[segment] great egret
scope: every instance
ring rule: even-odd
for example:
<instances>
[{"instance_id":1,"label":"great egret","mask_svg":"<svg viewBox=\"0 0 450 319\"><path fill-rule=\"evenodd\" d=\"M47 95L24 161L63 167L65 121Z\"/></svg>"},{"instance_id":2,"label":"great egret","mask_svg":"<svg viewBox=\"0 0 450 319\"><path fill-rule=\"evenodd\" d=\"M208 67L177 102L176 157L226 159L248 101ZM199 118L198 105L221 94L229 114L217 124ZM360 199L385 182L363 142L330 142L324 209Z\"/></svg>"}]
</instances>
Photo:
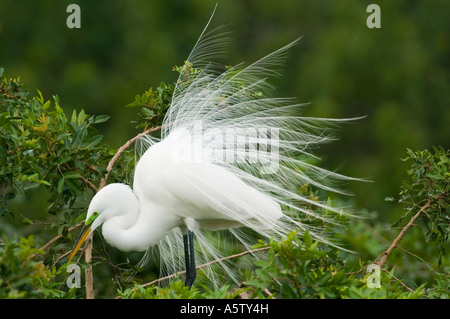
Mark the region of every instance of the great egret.
<instances>
[{"instance_id":1,"label":"great egret","mask_svg":"<svg viewBox=\"0 0 450 319\"><path fill-rule=\"evenodd\" d=\"M123 251L146 251L150 246L159 245L161 256L167 267L179 267L180 253L184 260L186 271L186 285L191 286L196 276L195 255L211 259L220 257L219 252L204 237L205 232L226 229L247 246L250 238L240 235L238 228L247 227L264 237L284 235L294 229L305 229L302 219L308 215L327 220L321 210L341 211L302 195L296 190L300 185L306 184L329 191L342 192L331 185L334 181L349 178L313 165L310 160L316 157L309 152L311 148L332 139L332 128L343 120L300 117L298 113L303 104L295 104L292 99L267 97L265 93L271 87L266 77L278 74L272 69L286 58L286 52L297 40L245 67L241 65L224 69L209 61L225 52L223 36L207 30L211 17L189 56L176 84L170 107L162 123L161 139L151 138L143 139L146 149L136 165L133 186L117 183L107 185L94 196L89 206L85 224L69 258L70 262L88 235L102 224L102 233L107 242ZM316 232L312 232L317 239L328 241ZM194 250L194 234L196 234L198 250Z\"/></svg>"}]
</instances>

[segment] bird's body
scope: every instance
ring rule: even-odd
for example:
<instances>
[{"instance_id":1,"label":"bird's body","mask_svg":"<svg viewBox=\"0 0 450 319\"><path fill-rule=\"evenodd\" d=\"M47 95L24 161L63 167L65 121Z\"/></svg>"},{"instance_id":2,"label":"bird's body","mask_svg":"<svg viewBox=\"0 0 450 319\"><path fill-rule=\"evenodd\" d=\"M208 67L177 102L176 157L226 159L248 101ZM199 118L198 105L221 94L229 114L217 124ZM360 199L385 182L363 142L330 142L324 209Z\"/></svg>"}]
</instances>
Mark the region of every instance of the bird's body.
<instances>
[{"instance_id":1,"label":"bird's body","mask_svg":"<svg viewBox=\"0 0 450 319\"><path fill-rule=\"evenodd\" d=\"M244 226L254 224L255 228L274 223L283 215L279 204L263 193L246 184L235 175L222 167L209 163L180 162L175 150L189 148L188 141L176 133L149 148L140 159L135 169L135 177L132 190L128 185L116 183L108 185L101 190L91 203L88 215L100 210L96 199L100 198L110 204L105 208L96 223L103 223L103 235L110 244L123 251L144 251L155 245L171 230L178 227L185 233L189 230L219 230ZM258 212L261 216L259 221L250 212ZM236 216L229 216L232 211ZM245 202L245 208L241 207Z\"/></svg>"},{"instance_id":2,"label":"bird's body","mask_svg":"<svg viewBox=\"0 0 450 319\"><path fill-rule=\"evenodd\" d=\"M169 271L181 271L184 256L190 285L195 277L195 257L205 262L222 257L222 251L203 236L205 231L227 230L247 248L251 247L253 237L241 236L237 229L241 227L249 228L261 237L282 236L293 230L309 228L301 221L305 216L327 220L326 211L340 212L340 208L330 206L297 192L299 187L306 184L326 191L341 192L332 185L334 181L349 178L313 165L310 160L317 158L309 152L311 148L333 139L329 129L342 120L299 117L300 104L292 103L292 99L266 97L264 93L270 87L266 78L277 73L271 69L284 59L286 51L296 43L295 41L244 68L240 66L220 70L209 59L222 54L224 41L216 35L207 33L205 29L191 52L176 84L170 106L162 124L161 139L152 138L142 139L144 151L136 165L132 188L124 184L110 184L99 191L90 202L85 229L75 247L70 260L88 233L103 224L103 236L113 246L125 251L145 251L156 244L159 248L163 265ZM317 240L328 241L312 228L312 234ZM197 253L194 252L194 233L197 238Z\"/></svg>"},{"instance_id":3,"label":"bird's body","mask_svg":"<svg viewBox=\"0 0 450 319\"><path fill-rule=\"evenodd\" d=\"M164 214L176 217L179 228L184 225L192 230L196 228L209 229L227 229L232 223L236 226L242 226L241 220L248 220L254 218L254 214L250 214L239 205L245 201L251 211L258 211L269 219L276 219L283 216L279 205L262 193L246 184L231 172L220 166L216 165L206 158L196 161L192 160L187 156L179 156L180 152L187 154L195 154L190 150L196 142L188 135L184 135L176 131L163 140L149 148L140 159L136 167L135 176L146 176L146 179L134 179L133 188L137 197L146 199L153 204L158 204L165 210ZM227 211L233 211L240 218L233 218ZM193 222L188 220L193 220L196 222L191 226Z\"/></svg>"}]
</instances>

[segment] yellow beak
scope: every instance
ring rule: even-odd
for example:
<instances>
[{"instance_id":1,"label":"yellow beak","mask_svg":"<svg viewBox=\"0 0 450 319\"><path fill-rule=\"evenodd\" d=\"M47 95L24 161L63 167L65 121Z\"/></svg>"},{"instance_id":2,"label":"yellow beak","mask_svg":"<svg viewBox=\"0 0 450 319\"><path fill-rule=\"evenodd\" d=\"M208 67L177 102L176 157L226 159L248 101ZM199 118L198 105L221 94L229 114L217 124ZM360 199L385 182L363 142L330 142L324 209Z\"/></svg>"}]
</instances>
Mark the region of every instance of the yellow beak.
<instances>
[{"instance_id":1,"label":"yellow beak","mask_svg":"<svg viewBox=\"0 0 450 319\"><path fill-rule=\"evenodd\" d=\"M70 263L90 233L91 225L91 224L87 225L84 225L80 233L69 258L68 263Z\"/></svg>"}]
</instances>

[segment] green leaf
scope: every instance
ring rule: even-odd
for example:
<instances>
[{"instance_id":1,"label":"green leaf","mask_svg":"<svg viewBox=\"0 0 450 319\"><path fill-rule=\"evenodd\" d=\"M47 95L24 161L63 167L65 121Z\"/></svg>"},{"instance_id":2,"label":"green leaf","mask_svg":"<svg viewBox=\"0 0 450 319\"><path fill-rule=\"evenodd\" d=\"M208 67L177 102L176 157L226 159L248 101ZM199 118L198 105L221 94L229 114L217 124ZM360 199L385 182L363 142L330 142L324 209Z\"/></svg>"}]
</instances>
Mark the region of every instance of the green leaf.
<instances>
[{"instance_id":1,"label":"green leaf","mask_svg":"<svg viewBox=\"0 0 450 319\"><path fill-rule=\"evenodd\" d=\"M84 109L81 109L81 110L78 115L77 122L78 125L81 125L88 117L89 116L85 113Z\"/></svg>"},{"instance_id":2,"label":"green leaf","mask_svg":"<svg viewBox=\"0 0 450 319\"><path fill-rule=\"evenodd\" d=\"M266 288L266 283L263 282L259 280L255 279L252 279L245 282L246 287L247 286L252 286L256 288L262 288L262 289Z\"/></svg>"},{"instance_id":3,"label":"green leaf","mask_svg":"<svg viewBox=\"0 0 450 319\"><path fill-rule=\"evenodd\" d=\"M39 96L37 97L38 101L42 104L44 103L44 99L42 94L40 90L38 88L37 91Z\"/></svg>"},{"instance_id":4,"label":"green leaf","mask_svg":"<svg viewBox=\"0 0 450 319\"><path fill-rule=\"evenodd\" d=\"M64 176L65 179L74 179L79 178L82 176L76 172L72 171L65 173Z\"/></svg>"},{"instance_id":5,"label":"green leaf","mask_svg":"<svg viewBox=\"0 0 450 319\"><path fill-rule=\"evenodd\" d=\"M43 105L42 107L44 111L45 110L46 110L50 107L51 103L50 101L46 101Z\"/></svg>"},{"instance_id":6,"label":"green leaf","mask_svg":"<svg viewBox=\"0 0 450 319\"><path fill-rule=\"evenodd\" d=\"M64 180L63 178L58 181L57 191L60 195L62 193L64 186Z\"/></svg>"},{"instance_id":7,"label":"green leaf","mask_svg":"<svg viewBox=\"0 0 450 319\"><path fill-rule=\"evenodd\" d=\"M271 262L267 260L256 260L252 263L256 266L263 268L267 267L271 265Z\"/></svg>"},{"instance_id":8,"label":"green leaf","mask_svg":"<svg viewBox=\"0 0 450 319\"><path fill-rule=\"evenodd\" d=\"M312 238L308 230L306 230L303 236L303 240L307 249L308 248L312 245Z\"/></svg>"},{"instance_id":9,"label":"green leaf","mask_svg":"<svg viewBox=\"0 0 450 319\"><path fill-rule=\"evenodd\" d=\"M105 122L111 117L107 115L98 115L100 116L95 116L95 118L94 123L96 124Z\"/></svg>"},{"instance_id":10,"label":"green leaf","mask_svg":"<svg viewBox=\"0 0 450 319\"><path fill-rule=\"evenodd\" d=\"M67 179L66 182L69 188L77 193L80 193L82 190L78 183L73 179Z\"/></svg>"},{"instance_id":11,"label":"green leaf","mask_svg":"<svg viewBox=\"0 0 450 319\"><path fill-rule=\"evenodd\" d=\"M83 146L87 148L92 148L99 143L100 143L103 137L102 135L97 135L88 140Z\"/></svg>"},{"instance_id":12,"label":"green leaf","mask_svg":"<svg viewBox=\"0 0 450 319\"><path fill-rule=\"evenodd\" d=\"M143 108L142 111L143 112L145 116L150 117L154 117L155 115L155 114L154 110L146 108Z\"/></svg>"},{"instance_id":13,"label":"green leaf","mask_svg":"<svg viewBox=\"0 0 450 319\"><path fill-rule=\"evenodd\" d=\"M80 127L74 126L74 127L76 131L72 139L71 148L75 148L79 147L86 136L87 135L87 131L85 126Z\"/></svg>"},{"instance_id":14,"label":"green leaf","mask_svg":"<svg viewBox=\"0 0 450 319\"><path fill-rule=\"evenodd\" d=\"M73 123L77 123L77 114L76 110L73 110L72 116L71 118L71 122Z\"/></svg>"},{"instance_id":15,"label":"green leaf","mask_svg":"<svg viewBox=\"0 0 450 319\"><path fill-rule=\"evenodd\" d=\"M432 179L440 180L443 179L443 176L436 174L432 173L428 173L427 176L428 177Z\"/></svg>"}]
</instances>

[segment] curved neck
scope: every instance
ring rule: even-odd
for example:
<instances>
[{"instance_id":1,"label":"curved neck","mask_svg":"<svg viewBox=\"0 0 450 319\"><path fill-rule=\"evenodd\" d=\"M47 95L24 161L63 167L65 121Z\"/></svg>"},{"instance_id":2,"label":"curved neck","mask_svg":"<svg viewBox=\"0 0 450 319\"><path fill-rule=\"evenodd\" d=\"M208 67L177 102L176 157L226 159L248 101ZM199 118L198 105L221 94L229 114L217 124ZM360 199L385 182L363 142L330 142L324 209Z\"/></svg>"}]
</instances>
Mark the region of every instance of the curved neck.
<instances>
[{"instance_id":1,"label":"curved neck","mask_svg":"<svg viewBox=\"0 0 450 319\"><path fill-rule=\"evenodd\" d=\"M168 214L166 209L160 205L153 202L147 201L140 203L136 200L135 205L127 205L126 212L123 212L119 215L114 216L104 222L102 232L104 237L109 244L123 251L144 251L155 244L174 227L180 226L181 219L172 214Z\"/></svg>"}]
</instances>

